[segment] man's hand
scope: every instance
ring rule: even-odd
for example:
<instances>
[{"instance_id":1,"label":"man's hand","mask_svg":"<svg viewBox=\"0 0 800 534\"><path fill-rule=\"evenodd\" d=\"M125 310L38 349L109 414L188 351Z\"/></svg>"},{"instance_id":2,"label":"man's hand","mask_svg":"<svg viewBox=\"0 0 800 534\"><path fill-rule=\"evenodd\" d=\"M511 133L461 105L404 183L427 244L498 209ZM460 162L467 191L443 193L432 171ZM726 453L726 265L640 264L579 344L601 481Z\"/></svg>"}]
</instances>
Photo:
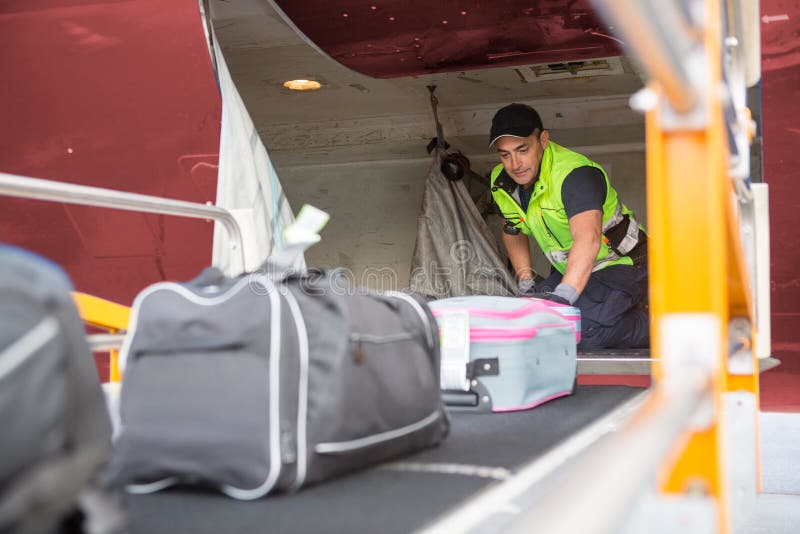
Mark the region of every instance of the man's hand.
<instances>
[{"instance_id":1,"label":"man's hand","mask_svg":"<svg viewBox=\"0 0 800 534\"><path fill-rule=\"evenodd\" d=\"M511 235L503 233L502 240L516 277L520 280L532 277L532 270L530 252L530 247L528 238L525 234Z\"/></svg>"},{"instance_id":2,"label":"man's hand","mask_svg":"<svg viewBox=\"0 0 800 534\"><path fill-rule=\"evenodd\" d=\"M571 303L566 299L554 293L550 292L544 293L534 293L527 296L546 300L566 305L571 305Z\"/></svg>"},{"instance_id":3,"label":"man's hand","mask_svg":"<svg viewBox=\"0 0 800 534\"><path fill-rule=\"evenodd\" d=\"M535 284L534 279L528 278L518 280L517 285L517 296L522 296L529 297L535 295Z\"/></svg>"},{"instance_id":4,"label":"man's hand","mask_svg":"<svg viewBox=\"0 0 800 534\"><path fill-rule=\"evenodd\" d=\"M531 296L567 305L573 305L577 301L579 296L575 288L568 284L560 283L553 292L535 293Z\"/></svg>"}]
</instances>

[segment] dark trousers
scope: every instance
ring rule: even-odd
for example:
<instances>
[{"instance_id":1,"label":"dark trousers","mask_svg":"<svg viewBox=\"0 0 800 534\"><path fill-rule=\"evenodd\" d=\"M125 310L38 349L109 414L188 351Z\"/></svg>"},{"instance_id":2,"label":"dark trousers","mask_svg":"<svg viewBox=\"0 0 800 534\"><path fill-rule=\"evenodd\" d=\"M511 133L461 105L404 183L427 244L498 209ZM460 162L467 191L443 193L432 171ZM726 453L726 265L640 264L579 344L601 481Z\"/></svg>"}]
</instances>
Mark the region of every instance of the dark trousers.
<instances>
[{"instance_id":1,"label":"dark trousers","mask_svg":"<svg viewBox=\"0 0 800 534\"><path fill-rule=\"evenodd\" d=\"M619 348L649 347L648 279L647 265L635 266L616 265L592 273L586 286L574 305L580 309L582 328L580 349ZM542 292L552 291L561 281L563 275L555 270L549 277L537 285L537 291Z\"/></svg>"}]
</instances>

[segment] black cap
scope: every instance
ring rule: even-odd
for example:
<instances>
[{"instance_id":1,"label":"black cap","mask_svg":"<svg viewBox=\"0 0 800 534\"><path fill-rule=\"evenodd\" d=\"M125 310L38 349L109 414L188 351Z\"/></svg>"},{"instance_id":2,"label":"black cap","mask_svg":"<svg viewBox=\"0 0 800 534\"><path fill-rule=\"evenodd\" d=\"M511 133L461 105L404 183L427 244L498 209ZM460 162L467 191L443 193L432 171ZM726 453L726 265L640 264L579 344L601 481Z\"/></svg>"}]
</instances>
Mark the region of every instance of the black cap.
<instances>
[{"instance_id":1,"label":"black cap","mask_svg":"<svg viewBox=\"0 0 800 534\"><path fill-rule=\"evenodd\" d=\"M493 117L490 135L490 147L501 137L508 136L523 138L530 136L537 129L544 130L540 115L529 105L513 103L500 109Z\"/></svg>"}]
</instances>

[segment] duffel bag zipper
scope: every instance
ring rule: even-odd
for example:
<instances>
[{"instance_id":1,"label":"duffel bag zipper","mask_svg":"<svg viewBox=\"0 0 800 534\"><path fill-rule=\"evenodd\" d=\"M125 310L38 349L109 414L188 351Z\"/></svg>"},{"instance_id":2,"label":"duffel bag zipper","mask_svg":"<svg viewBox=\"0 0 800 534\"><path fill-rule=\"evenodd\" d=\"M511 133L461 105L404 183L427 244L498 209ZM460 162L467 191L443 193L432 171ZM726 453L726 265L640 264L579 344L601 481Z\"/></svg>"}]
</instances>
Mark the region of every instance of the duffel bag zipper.
<instances>
[{"instance_id":1,"label":"duffel bag zipper","mask_svg":"<svg viewBox=\"0 0 800 534\"><path fill-rule=\"evenodd\" d=\"M413 340L415 336L413 334L405 332L383 335L382 336L362 333L351 333L350 338L351 342L361 343L384 344L402 341Z\"/></svg>"},{"instance_id":2,"label":"duffel bag zipper","mask_svg":"<svg viewBox=\"0 0 800 534\"><path fill-rule=\"evenodd\" d=\"M431 331L430 322L428 317L421 305L411 296L400 292L391 291L386 293L386 296L388 296L401 299L409 303L420 318L424 328L429 348L434 348L435 340Z\"/></svg>"},{"instance_id":3,"label":"duffel bag zipper","mask_svg":"<svg viewBox=\"0 0 800 534\"><path fill-rule=\"evenodd\" d=\"M415 336L409 333L400 333L381 336L377 336L369 334L351 333L349 338L351 344L356 344L352 354L354 363L361 366L365 360L365 355L363 347L363 343L378 344L385 344L394 343L402 341L413 341Z\"/></svg>"},{"instance_id":4,"label":"duffel bag zipper","mask_svg":"<svg viewBox=\"0 0 800 534\"><path fill-rule=\"evenodd\" d=\"M237 342L202 345L193 345L187 341L186 343L167 348L156 348L150 347L134 350L131 357L135 360L141 357L152 356L167 356L175 354L184 354L188 352L207 354L230 352L234 352L244 348L248 345L242 342Z\"/></svg>"}]
</instances>

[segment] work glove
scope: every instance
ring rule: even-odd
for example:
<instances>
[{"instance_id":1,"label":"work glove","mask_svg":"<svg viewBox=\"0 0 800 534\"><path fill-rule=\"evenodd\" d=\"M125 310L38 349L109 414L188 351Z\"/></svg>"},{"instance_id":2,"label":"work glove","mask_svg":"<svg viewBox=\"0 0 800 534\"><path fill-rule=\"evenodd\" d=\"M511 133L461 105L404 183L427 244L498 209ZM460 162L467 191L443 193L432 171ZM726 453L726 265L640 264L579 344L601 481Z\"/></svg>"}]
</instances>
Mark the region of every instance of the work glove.
<instances>
[{"instance_id":1,"label":"work glove","mask_svg":"<svg viewBox=\"0 0 800 534\"><path fill-rule=\"evenodd\" d=\"M566 305L574 305L579 296L575 288L567 284L561 283L551 292L536 293L530 296L555 302Z\"/></svg>"},{"instance_id":2,"label":"work glove","mask_svg":"<svg viewBox=\"0 0 800 534\"><path fill-rule=\"evenodd\" d=\"M571 305L571 303L566 299L558 295L553 292L545 292L541 293L535 293L529 296L536 298L542 299L554 302L565 305Z\"/></svg>"},{"instance_id":3,"label":"work glove","mask_svg":"<svg viewBox=\"0 0 800 534\"><path fill-rule=\"evenodd\" d=\"M517 296L527 297L534 296L535 292L535 284L534 279L528 278L518 280L517 285Z\"/></svg>"}]
</instances>

